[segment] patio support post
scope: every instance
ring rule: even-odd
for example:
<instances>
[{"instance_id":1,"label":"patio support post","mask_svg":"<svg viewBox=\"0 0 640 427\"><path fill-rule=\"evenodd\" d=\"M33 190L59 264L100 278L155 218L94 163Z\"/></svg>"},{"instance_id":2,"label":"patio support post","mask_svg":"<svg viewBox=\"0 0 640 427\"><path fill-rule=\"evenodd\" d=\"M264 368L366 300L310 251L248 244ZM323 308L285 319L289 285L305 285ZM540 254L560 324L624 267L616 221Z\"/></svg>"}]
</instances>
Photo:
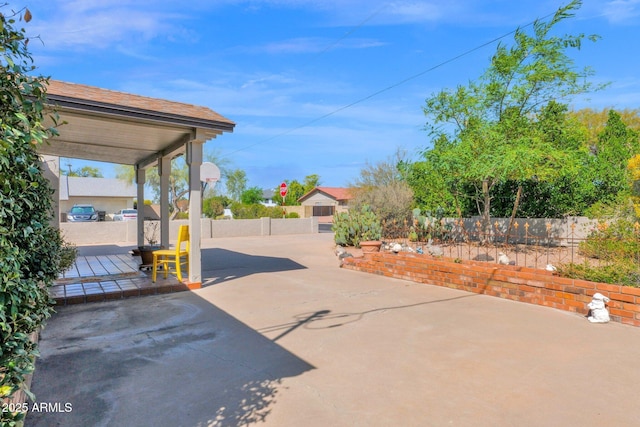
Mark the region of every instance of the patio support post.
<instances>
[{"instance_id":1,"label":"patio support post","mask_svg":"<svg viewBox=\"0 0 640 427\"><path fill-rule=\"evenodd\" d=\"M136 165L135 168L135 175L137 187L137 210L139 214L137 216L137 246L144 246L145 243L144 238L144 186L146 178L146 174L145 170Z\"/></svg>"},{"instance_id":2,"label":"patio support post","mask_svg":"<svg viewBox=\"0 0 640 427\"><path fill-rule=\"evenodd\" d=\"M60 228L60 178L59 157L55 156L41 155L41 163L44 177L48 179L53 191L52 196L52 200L53 216L50 221L51 225L56 228Z\"/></svg>"},{"instance_id":3,"label":"patio support post","mask_svg":"<svg viewBox=\"0 0 640 427\"><path fill-rule=\"evenodd\" d=\"M160 243L164 248L169 248L170 244L169 229L170 231L169 220L169 181L171 170L171 159L167 156L162 156L158 162L158 170L160 178L160 210L161 230Z\"/></svg>"},{"instance_id":4,"label":"patio support post","mask_svg":"<svg viewBox=\"0 0 640 427\"><path fill-rule=\"evenodd\" d=\"M206 139L198 139L197 133L195 138L187 143L186 160L189 167L189 222L190 242L189 273L188 285L195 288L200 286L202 281L201 274L201 215L202 210L201 201L201 193L200 168L202 163L203 153L203 145Z\"/></svg>"}]
</instances>

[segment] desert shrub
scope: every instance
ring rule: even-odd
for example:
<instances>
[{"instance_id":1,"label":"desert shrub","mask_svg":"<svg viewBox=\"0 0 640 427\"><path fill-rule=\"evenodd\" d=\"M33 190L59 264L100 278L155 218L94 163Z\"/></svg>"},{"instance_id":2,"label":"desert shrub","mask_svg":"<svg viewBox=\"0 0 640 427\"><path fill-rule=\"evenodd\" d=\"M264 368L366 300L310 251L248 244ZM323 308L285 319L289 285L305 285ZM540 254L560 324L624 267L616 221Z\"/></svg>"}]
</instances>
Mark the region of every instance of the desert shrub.
<instances>
[{"instance_id":1,"label":"desert shrub","mask_svg":"<svg viewBox=\"0 0 640 427\"><path fill-rule=\"evenodd\" d=\"M584 256L606 260L612 260L628 258L637 258L640 253L639 225L634 221L625 218L616 220L611 222L600 222L598 225L579 246L580 251Z\"/></svg>"},{"instance_id":2,"label":"desert shrub","mask_svg":"<svg viewBox=\"0 0 640 427\"><path fill-rule=\"evenodd\" d=\"M356 210L360 210L363 206L367 206L376 213L381 222L383 229L383 235L387 236L394 227L405 224L411 220L411 207L413 194L409 186L403 181L398 181L387 184L373 187L362 187L357 189L353 188L352 191L355 196L350 206Z\"/></svg>"},{"instance_id":3,"label":"desert shrub","mask_svg":"<svg viewBox=\"0 0 640 427\"><path fill-rule=\"evenodd\" d=\"M364 205L358 210L352 209L347 212L343 212L335 214L333 220L332 231L334 231L334 240L337 245L359 247L360 242L365 241L381 239L382 233L382 229L381 222L376 214L368 206Z\"/></svg>"},{"instance_id":4,"label":"desert shrub","mask_svg":"<svg viewBox=\"0 0 640 427\"><path fill-rule=\"evenodd\" d=\"M558 269L560 275L564 277L579 279L603 283L618 284L625 286L640 287L640 272L638 268L637 261L620 259L610 264L595 266L585 263L579 264L571 263L563 265Z\"/></svg>"},{"instance_id":5,"label":"desert shrub","mask_svg":"<svg viewBox=\"0 0 640 427\"><path fill-rule=\"evenodd\" d=\"M600 222L596 228L589 234L585 240L579 244L579 250L582 255L598 260L598 264L588 263L577 264L571 263L561 266L560 274L565 277L576 278L598 282L617 284L636 287L640 286L640 241L639 237L640 225L631 218L619 218L610 222Z\"/></svg>"},{"instance_id":6,"label":"desert shrub","mask_svg":"<svg viewBox=\"0 0 640 427\"><path fill-rule=\"evenodd\" d=\"M393 235L397 227L403 227L411 221L411 210L414 195L413 191L405 179L405 174L402 166L405 162L404 153L400 151L388 159L375 164L367 164L360 172L360 176L349 186L353 198L350 202L350 208L360 211L364 206L369 207L377 216L381 222L384 237Z\"/></svg>"}]
</instances>

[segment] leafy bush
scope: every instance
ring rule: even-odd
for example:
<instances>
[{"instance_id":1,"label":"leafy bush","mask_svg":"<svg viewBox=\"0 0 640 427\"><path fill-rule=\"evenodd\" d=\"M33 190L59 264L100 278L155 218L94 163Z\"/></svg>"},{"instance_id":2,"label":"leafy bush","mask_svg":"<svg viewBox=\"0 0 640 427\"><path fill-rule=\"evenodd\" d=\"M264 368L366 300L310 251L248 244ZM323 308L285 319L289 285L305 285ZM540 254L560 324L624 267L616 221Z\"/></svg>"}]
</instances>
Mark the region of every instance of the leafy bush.
<instances>
[{"instance_id":1,"label":"leafy bush","mask_svg":"<svg viewBox=\"0 0 640 427\"><path fill-rule=\"evenodd\" d=\"M564 277L579 279L603 283L619 284L625 286L640 287L640 272L638 269L637 261L620 259L613 263L600 266L592 266L587 263L579 264L571 263L563 265L558 269L559 274Z\"/></svg>"},{"instance_id":2,"label":"leafy bush","mask_svg":"<svg viewBox=\"0 0 640 427\"><path fill-rule=\"evenodd\" d=\"M60 249L60 255L59 268L61 272L65 272L74 264L76 260L78 255L78 251L76 246L72 243L67 242L62 239L62 245Z\"/></svg>"},{"instance_id":3,"label":"leafy bush","mask_svg":"<svg viewBox=\"0 0 640 427\"><path fill-rule=\"evenodd\" d=\"M360 242L372 240L380 240L382 235L382 228L381 223L377 215L367 205L363 205L359 210L353 209L346 212L338 213L334 215L332 229L334 232L334 239L336 244L343 246L352 246L359 247Z\"/></svg>"},{"instance_id":4,"label":"leafy bush","mask_svg":"<svg viewBox=\"0 0 640 427\"><path fill-rule=\"evenodd\" d=\"M640 225L629 219L622 218L609 223L603 222L599 223L595 230L591 232L587 239L579 244L580 253L586 257L598 259L603 264L594 266L587 263L579 264L570 263L560 267L559 272L562 276L605 283L612 283L636 287L640 287L640 240L638 236Z\"/></svg>"},{"instance_id":5,"label":"leafy bush","mask_svg":"<svg viewBox=\"0 0 640 427\"><path fill-rule=\"evenodd\" d=\"M275 218L282 218L283 214L282 208L278 207L267 207L261 204L243 204L235 201L231 206L231 210L233 214L234 219L256 219L264 217Z\"/></svg>"},{"instance_id":6,"label":"leafy bush","mask_svg":"<svg viewBox=\"0 0 640 427\"><path fill-rule=\"evenodd\" d=\"M28 76L35 69L25 41L25 29L15 30L16 16L0 14L0 69L3 77L0 82L0 187L0 284L0 397L3 401L24 386L25 376L33 371L38 346L29 339L52 313L52 304L47 289L61 272L61 248L63 244L60 232L48 223L52 217L51 197L52 191L42 173L36 147L54 133L56 129L45 129L42 125L47 78ZM1 425L13 425L23 418L24 414L1 411L0 416ZM30 13L25 10L23 20L30 21Z\"/></svg>"},{"instance_id":7,"label":"leafy bush","mask_svg":"<svg viewBox=\"0 0 640 427\"><path fill-rule=\"evenodd\" d=\"M300 218L299 214L296 212L290 212L286 214L286 218Z\"/></svg>"},{"instance_id":8,"label":"leafy bush","mask_svg":"<svg viewBox=\"0 0 640 427\"><path fill-rule=\"evenodd\" d=\"M596 228L589 235L586 240L580 243L579 248L582 254L589 257L605 260L612 260L630 258L636 258L640 253L639 226L634 222L629 219L619 219L610 223L604 222L600 222Z\"/></svg>"},{"instance_id":9,"label":"leafy bush","mask_svg":"<svg viewBox=\"0 0 640 427\"><path fill-rule=\"evenodd\" d=\"M224 209L231 204L232 200L227 197L223 196L212 196L204 199L202 208L204 213L207 218L216 218L224 215Z\"/></svg>"}]
</instances>

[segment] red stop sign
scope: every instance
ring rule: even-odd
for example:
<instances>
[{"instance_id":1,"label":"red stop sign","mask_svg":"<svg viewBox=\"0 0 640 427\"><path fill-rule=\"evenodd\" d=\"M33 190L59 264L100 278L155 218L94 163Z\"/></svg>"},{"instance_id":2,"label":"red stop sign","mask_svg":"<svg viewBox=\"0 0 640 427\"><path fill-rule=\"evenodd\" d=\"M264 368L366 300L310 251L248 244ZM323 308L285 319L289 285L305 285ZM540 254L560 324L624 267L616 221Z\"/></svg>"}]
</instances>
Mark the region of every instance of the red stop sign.
<instances>
[{"instance_id":1,"label":"red stop sign","mask_svg":"<svg viewBox=\"0 0 640 427\"><path fill-rule=\"evenodd\" d=\"M286 183L284 182L283 181L280 185L280 196L284 198L287 194L288 188Z\"/></svg>"}]
</instances>

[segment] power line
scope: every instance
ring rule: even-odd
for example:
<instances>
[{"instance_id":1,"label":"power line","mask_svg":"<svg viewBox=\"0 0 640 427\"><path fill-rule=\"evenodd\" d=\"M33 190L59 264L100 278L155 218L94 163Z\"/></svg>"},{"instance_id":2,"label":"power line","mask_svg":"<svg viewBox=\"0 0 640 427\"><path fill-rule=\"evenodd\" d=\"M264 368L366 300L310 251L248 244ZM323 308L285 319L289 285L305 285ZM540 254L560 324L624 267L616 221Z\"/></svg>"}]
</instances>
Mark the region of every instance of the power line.
<instances>
[{"instance_id":1,"label":"power line","mask_svg":"<svg viewBox=\"0 0 640 427\"><path fill-rule=\"evenodd\" d=\"M341 37L336 40L332 43L328 45L316 55L316 57L321 55L328 51L338 44L343 40L352 34L358 29L365 25L369 21L379 14L386 6L384 3L382 6L373 12L366 18L357 25L349 30Z\"/></svg>"},{"instance_id":2,"label":"power line","mask_svg":"<svg viewBox=\"0 0 640 427\"><path fill-rule=\"evenodd\" d=\"M553 12L546 15L541 18L537 18L523 26L519 27L493 39L472 48L420 72L410 76L400 81L343 106L321 116L317 117L302 124L284 131L271 137L232 151L228 155L234 154L281 137L320 121L363 102L415 79L444 66L472 53L514 34L522 28L526 28L533 25L540 20L545 20L557 12ZM357 28L369 20L381 10L381 8L368 18L336 42L329 46L330 48L350 34Z\"/></svg>"}]
</instances>

